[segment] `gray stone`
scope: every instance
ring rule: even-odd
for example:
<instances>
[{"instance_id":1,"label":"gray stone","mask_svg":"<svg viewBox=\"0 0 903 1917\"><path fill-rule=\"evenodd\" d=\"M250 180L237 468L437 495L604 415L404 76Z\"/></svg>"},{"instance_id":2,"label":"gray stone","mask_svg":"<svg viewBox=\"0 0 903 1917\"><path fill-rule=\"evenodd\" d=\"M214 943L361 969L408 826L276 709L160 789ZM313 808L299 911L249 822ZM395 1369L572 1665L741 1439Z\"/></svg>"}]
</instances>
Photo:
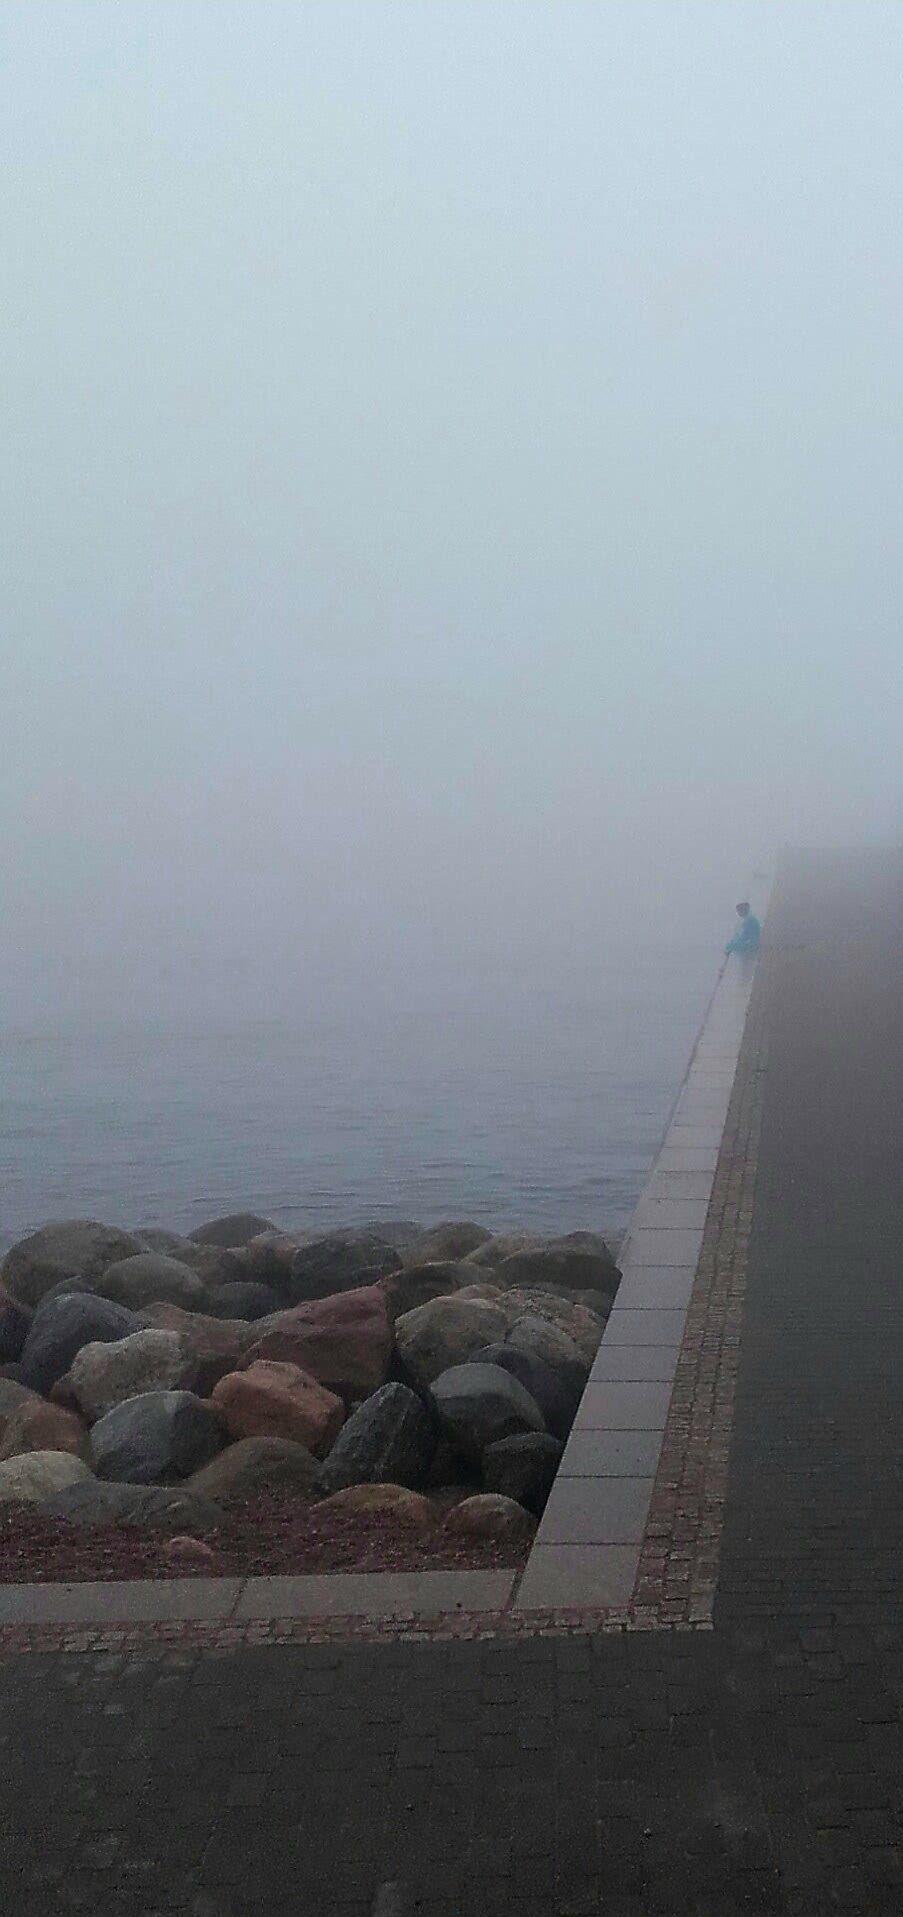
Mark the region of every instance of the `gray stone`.
<instances>
[{"instance_id":1,"label":"gray stone","mask_svg":"<svg viewBox=\"0 0 903 1917\"><path fill-rule=\"evenodd\" d=\"M487 1491L501 1494L523 1506L537 1517L541 1515L556 1475L564 1447L560 1441L551 1435L531 1432L508 1437L493 1444L484 1451L482 1461L483 1482Z\"/></svg>"},{"instance_id":2,"label":"gray stone","mask_svg":"<svg viewBox=\"0 0 903 1917\"><path fill-rule=\"evenodd\" d=\"M239 1213L224 1216L204 1223L193 1230L188 1237L197 1244L225 1248L243 1247L260 1234L275 1230L271 1220L249 1213Z\"/></svg>"},{"instance_id":3,"label":"gray stone","mask_svg":"<svg viewBox=\"0 0 903 1917\"><path fill-rule=\"evenodd\" d=\"M49 1290L62 1279L80 1277L89 1283L104 1272L110 1264L140 1252L142 1248L138 1239L128 1232L91 1220L66 1220L47 1224L14 1245L7 1253L2 1268L3 1281L10 1294L27 1306L36 1306Z\"/></svg>"},{"instance_id":4,"label":"gray stone","mask_svg":"<svg viewBox=\"0 0 903 1917\"><path fill-rule=\"evenodd\" d=\"M604 1328L611 1310L613 1300L609 1294L591 1290L577 1291L567 1294L574 1304L584 1307L600 1320L600 1325Z\"/></svg>"},{"instance_id":5,"label":"gray stone","mask_svg":"<svg viewBox=\"0 0 903 1917\"><path fill-rule=\"evenodd\" d=\"M400 1269L383 1280L390 1314L393 1321L437 1297L450 1295L473 1281L473 1269L468 1261L435 1261L423 1264L418 1262Z\"/></svg>"},{"instance_id":6,"label":"gray stone","mask_svg":"<svg viewBox=\"0 0 903 1917\"><path fill-rule=\"evenodd\" d=\"M418 1395L399 1382L385 1383L352 1414L337 1437L319 1475L319 1489L327 1495L353 1484L368 1482L390 1482L417 1490L427 1482L436 1445L436 1425Z\"/></svg>"},{"instance_id":7,"label":"gray stone","mask_svg":"<svg viewBox=\"0 0 903 1917\"><path fill-rule=\"evenodd\" d=\"M255 1334L245 1320L221 1319L205 1314L190 1312L172 1304L156 1304L145 1308L141 1315L141 1324L176 1332L186 1353L190 1354L195 1370L194 1389L199 1396L207 1396L222 1376L238 1367Z\"/></svg>"},{"instance_id":8,"label":"gray stone","mask_svg":"<svg viewBox=\"0 0 903 1917\"><path fill-rule=\"evenodd\" d=\"M575 1409L586 1382L591 1361L557 1324L528 1312L519 1317L509 1329L505 1341L510 1347L539 1362L558 1376L567 1391Z\"/></svg>"},{"instance_id":9,"label":"gray stone","mask_svg":"<svg viewBox=\"0 0 903 1917\"><path fill-rule=\"evenodd\" d=\"M364 1221L360 1228L376 1235L402 1254L416 1249L427 1234L423 1226L413 1221L393 1219ZM315 1234L307 1234L311 1239Z\"/></svg>"},{"instance_id":10,"label":"gray stone","mask_svg":"<svg viewBox=\"0 0 903 1917\"><path fill-rule=\"evenodd\" d=\"M143 1328L118 1341L87 1344L78 1352L64 1381L68 1396L73 1398L89 1421L97 1420L118 1404L151 1391L184 1388L193 1382L195 1366L176 1332L161 1329Z\"/></svg>"},{"instance_id":11,"label":"gray stone","mask_svg":"<svg viewBox=\"0 0 903 1917\"><path fill-rule=\"evenodd\" d=\"M245 1280L249 1276L247 1248L228 1248L186 1240L179 1252L178 1260L194 1273L208 1289L229 1282Z\"/></svg>"},{"instance_id":12,"label":"gray stone","mask_svg":"<svg viewBox=\"0 0 903 1917\"><path fill-rule=\"evenodd\" d=\"M86 1464L69 1452L49 1451L29 1451L0 1463L0 1504L14 1501L37 1502L68 1485L89 1479L91 1474Z\"/></svg>"},{"instance_id":13,"label":"gray stone","mask_svg":"<svg viewBox=\"0 0 903 1917\"><path fill-rule=\"evenodd\" d=\"M254 1497L258 1491L274 1488L290 1489L302 1497L312 1497L321 1464L304 1445L291 1440L264 1436L243 1439L231 1444L209 1463L193 1474L189 1482L189 1488L220 1502Z\"/></svg>"},{"instance_id":14,"label":"gray stone","mask_svg":"<svg viewBox=\"0 0 903 1917\"><path fill-rule=\"evenodd\" d=\"M97 1477L144 1484L189 1476L217 1454L227 1437L220 1419L211 1408L187 1391L163 1390L145 1393L119 1404L96 1423L90 1437Z\"/></svg>"},{"instance_id":15,"label":"gray stone","mask_svg":"<svg viewBox=\"0 0 903 1917\"><path fill-rule=\"evenodd\" d=\"M492 1235L487 1229L472 1221L446 1221L433 1227L419 1237L406 1255L405 1262L415 1262L419 1265L436 1261L442 1262L463 1260L490 1240Z\"/></svg>"},{"instance_id":16,"label":"gray stone","mask_svg":"<svg viewBox=\"0 0 903 1917\"><path fill-rule=\"evenodd\" d=\"M416 1384L424 1386L453 1366L466 1362L484 1345L504 1339L510 1321L504 1308L484 1298L465 1297L456 1294L438 1297L399 1317L395 1326L396 1351L406 1371Z\"/></svg>"},{"instance_id":17,"label":"gray stone","mask_svg":"<svg viewBox=\"0 0 903 1917\"><path fill-rule=\"evenodd\" d=\"M544 1431L542 1414L532 1397L513 1375L493 1364L464 1363L447 1370L432 1384L432 1396L444 1431L460 1455L471 1465L479 1466L485 1449L503 1438L531 1430Z\"/></svg>"},{"instance_id":18,"label":"gray stone","mask_svg":"<svg viewBox=\"0 0 903 1917\"><path fill-rule=\"evenodd\" d=\"M25 1343L31 1316L29 1310L8 1294L4 1288L0 1286L0 1364L18 1361Z\"/></svg>"},{"instance_id":19,"label":"gray stone","mask_svg":"<svg viewBox=\"0 0 903 1917\"><path fill-rule=\"evenodd\" d=\"M550 1249L581 1253L602 1259L608 1264L616 1266L616 1259L609 1239L599 1233L587 1230L577 1230L552 1238L548 1242Z\"/></svg>"},{"instance_id":20,"label":"gray stone","mask_svg":"<svg viewBox=\"0 0 903 1917\"><path fill-rule=\"evenodd\" d=\"M605 1320L559 1293L548 1293L533 1287L513 1288L506 1295L505 1301L509 1314L509 1321L512 1325L524 1314L541 1318L565 1334L578 1349L587 1367L591 1365L604 1328Z\"/></svg>"},{"instance_id":21,"label":"gray stone","mask_svg":"<svg viewBox=\"0 0 903 1917\"><path fill-rule=\"evenodd\" d=\"M306 1241L302 1235L272 1231L258 1235L241 1250L242 1269L220 1276L219 1284L252 1282L262 1284L273 1289L281 1302L284 1297L285 1286L290 1278L292 1261L301 1244ZM236 1258L240 1255L233 1252L232 1257Z\"/></svg>"},{"instance_id":22,"label":"gray stone","mask_svg":"<svg viewBox=\"0 0 903 1917\"><path fill-rule=\"evenodd\" d=\"M185 1250L192 1242L180 1234L162 1227L146 1227L136 1231L135 1235L140 1241L142 1249L163 1254L180 1260Z\"/></svg>"},{"instance_id":23,"label":"gray stone","mask_svg":"<svg viewBox=\"0 0 903 1917\"><path fill-rule=\"evenodd\" d=\"M490 1271L515 1254L544 1249L547 1242L541 1235L525 1232L514 1232L490 1238L469 1255L468 1263L477 1269Z\"/></svg>"},{"instance_id":24,"label":"gray stone","mask_svg":"<svg viewBox=\"0 0 903 1917\"><path fill-rule=\"evenodd\" d=\"M275 1291L267 1284L250 1280L238 1280L224 1283L210 1290L206 1308L209 1314L215 1317L241 1319L247 1321L254 1321L280 1311L280 1300Z\"/></svg>"},{"instance_id":25,"label":"gray stone","mask_svg":"<svg viewBox=\"0 0 903 1917\"><path fill-rule=\"evenodd\" d=\"M214 1500L188 1487L148 1487L116 1482L105 1483L90 1479L68 1486L40 1503L40 1513L81 1524L113 1523L203 1537L219 1527L222 1515Z\"/></svg>"},{"instance_id":26,"label":"gray stone","mask_svg":"<svg viewBox=\"0 0 903 1917\"><path fill-rule=\"evenodd\" d=\"M88 1293L95 1295L94 1284L77 1275L72 1275L60 1280L46 1291L40 1302L41 1309L57 1298L75 1293Z\"/></svg>"},{"instance_id":27,"label":"gray stone","mask_svg":"<svg viewBox=\"0 0 903 1917\"><path fill-rule=\"evenodd\" d=\"M144 1252L113 1264L95 1282L94 1289L101 1295L137 1311L150 1304L164 1302L176 1304L185 1309L203 1309L206 1302L206 1290L203 1280L185 1264L161 1253Z\"/></svg>"},{"instance_id":28,"label":"gray stone","mask_svg":"<svg viewBox=\"0 0 903 1917\"><path fill-rule=\"evenodd\" d=\"M526 1250L514 1254L495 1266L493 1272L494 1282L505 1288L536 1287L545 1291L582 1291L593 1289L613 1301L621 1276L607 1248L601 1253L593 1253L551 1240L542 1249Z\"/></svg>"},{"instance_id":29,"label":"gray stone","mask_svg":"<svg viewBox=\"0 0 903 1917\"><path fill-rule=\"evenodd\" d=\"M35 1311L20 1361L22 1381L46 1396L54 1384L69 1370L75 1357L86 1343L121 1340L140 1327L135 1315L116 1303L85 1292L71 1292L46 1301Z\"/></svg>"},{"instance_id":30,"label":"gray stone","mask_svg":"<svg viewBox=\"0 0 903 1917\"><path fill-rule=\"evenodd\" d=\"M531 1350L508 1343L493 1343L475 1354L475 1362L497 1364L514 1376L530 1394L541 1411L548 1431L557 1439L565 1439L570 1431L582 1393L583 1375L570 1366L564 1372L554 1369Z\"/></svg>"},{"instance_id":31,"label":"gray stone","mask_svg":"<svg viewBox=\"0 0 903 1917\"><path fill-rule=\"evenodd\" d=\"M293 1257L287 1284L287 1294L291 1304L327 1297L337 1293L369 1285L397 1270L402 1260L394 1247L376 1233L355 1229L334 1232L299 1247Z\"/></svg>"}]
</instances>

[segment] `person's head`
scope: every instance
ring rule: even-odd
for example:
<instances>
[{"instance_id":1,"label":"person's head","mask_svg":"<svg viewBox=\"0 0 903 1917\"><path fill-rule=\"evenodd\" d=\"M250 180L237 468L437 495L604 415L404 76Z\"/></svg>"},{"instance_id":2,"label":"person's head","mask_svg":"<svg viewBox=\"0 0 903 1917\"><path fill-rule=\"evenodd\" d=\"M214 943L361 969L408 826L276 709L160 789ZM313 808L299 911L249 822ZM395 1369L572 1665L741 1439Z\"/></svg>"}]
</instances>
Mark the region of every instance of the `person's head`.
<instances>
[{"instance_id":1,"label":"person's head","mask_svg":"<svg viewBox=\"0 0 903 1917\"><path fill-rule=\"evenodd\" d=\"M750 906L749 902L744 901L737 903L736 908L737 913L742 919L750 914Z\"/></svg>"}]
</instances>

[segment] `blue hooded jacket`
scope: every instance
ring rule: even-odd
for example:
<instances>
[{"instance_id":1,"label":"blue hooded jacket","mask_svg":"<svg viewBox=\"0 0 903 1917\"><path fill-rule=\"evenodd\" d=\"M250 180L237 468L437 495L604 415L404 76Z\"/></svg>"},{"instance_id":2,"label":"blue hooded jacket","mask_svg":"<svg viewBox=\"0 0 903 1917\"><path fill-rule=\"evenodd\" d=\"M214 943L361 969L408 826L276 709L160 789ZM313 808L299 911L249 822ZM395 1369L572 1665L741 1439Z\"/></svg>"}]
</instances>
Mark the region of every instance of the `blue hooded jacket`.
<instances>
[{"instance_id":1,"label":"blue hooded jacket","mask_svg":"<svg viewBox=\"0 0 903 1917\"><path fill-rule=\"evenodd\" d=\"M750 912L741 921L736 933L725 947L725 955L755 955L759 951L761 932L760 922L754 913Z\"/></svg>"}]
</instances>

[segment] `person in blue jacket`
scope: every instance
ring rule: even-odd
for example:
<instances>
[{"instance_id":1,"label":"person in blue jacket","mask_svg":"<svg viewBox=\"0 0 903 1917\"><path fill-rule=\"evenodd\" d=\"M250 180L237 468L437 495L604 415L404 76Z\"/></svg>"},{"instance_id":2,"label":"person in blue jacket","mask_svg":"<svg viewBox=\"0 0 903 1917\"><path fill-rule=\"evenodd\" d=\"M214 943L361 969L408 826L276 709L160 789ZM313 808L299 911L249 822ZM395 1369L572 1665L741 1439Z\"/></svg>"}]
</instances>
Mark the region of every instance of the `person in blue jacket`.
<instances>
[{"instance_id":1,"label":"person in blue jacket","mask_svg":"<svg viewBox=\"0 0 903 1917\"><path fill-rule=\"evenodd\" d=\"M725 954L755 956L759 950L761 934L760 921L752 911L748 902L744 901L737 904L736 910L741 922L733 937L725 947Z\"/></svg>"}]
</instances>

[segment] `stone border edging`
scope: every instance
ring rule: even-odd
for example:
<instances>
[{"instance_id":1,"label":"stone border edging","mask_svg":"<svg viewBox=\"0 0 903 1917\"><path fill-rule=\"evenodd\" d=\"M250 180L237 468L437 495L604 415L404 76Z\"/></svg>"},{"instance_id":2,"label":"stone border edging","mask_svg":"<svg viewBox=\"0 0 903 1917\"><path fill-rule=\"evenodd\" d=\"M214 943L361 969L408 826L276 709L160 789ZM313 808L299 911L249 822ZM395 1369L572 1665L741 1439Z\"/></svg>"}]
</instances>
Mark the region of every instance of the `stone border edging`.
<instances>
[{"instance_id":1,"label":"stone border edging","mask_svg":"<svg viewBox=\"0 0 903 1917\"><path fill-rule=\"evenodd\" d=\"M346 1617L385 1618L460 1612L499 1612L508 1604L516 1571L458 1571L428 1570L410 1573L340 1573L291 1576L151 1579L15 1584L0 1586L0 1629L65 1625L118 1627L141 1623L245 1624L263 1618Z\"/></svg>"},{"instance_id":2,"label":"stone border edging","mask_svg":"<svg viewBox=\"0 0 903 1917\"><path fill-rule=\"evenodd\" d=\"M756 968L753 964L729 961L721 969L661 1146L635 1211L622 1252L622 1278L533 1547L516 1594L515 1607L525 1610L570 1603L653 1614L658 1625L692 1621L682 1598L690 1576L684 1538L674 1536L676 1516L664 1540L660 1477L673 1468L672 1423L678 1409L687 1407L695 1438L700 1369L695 1365L687 1395L687 1349L693 1350L699 1312L697 1293L729 1122ZM658 1549L658 1580L653 1576L647 1540L651 1525ZM692 1451L696 1464L714 1437L710 1429ZM670 1557L680 1564L678 1583L663 1576ZM693 1620L704 1624L712 1609L708 1603ZM697 1588L693 1600L698 1610L703 1598Z\"/></svg>"}]
</instances>

